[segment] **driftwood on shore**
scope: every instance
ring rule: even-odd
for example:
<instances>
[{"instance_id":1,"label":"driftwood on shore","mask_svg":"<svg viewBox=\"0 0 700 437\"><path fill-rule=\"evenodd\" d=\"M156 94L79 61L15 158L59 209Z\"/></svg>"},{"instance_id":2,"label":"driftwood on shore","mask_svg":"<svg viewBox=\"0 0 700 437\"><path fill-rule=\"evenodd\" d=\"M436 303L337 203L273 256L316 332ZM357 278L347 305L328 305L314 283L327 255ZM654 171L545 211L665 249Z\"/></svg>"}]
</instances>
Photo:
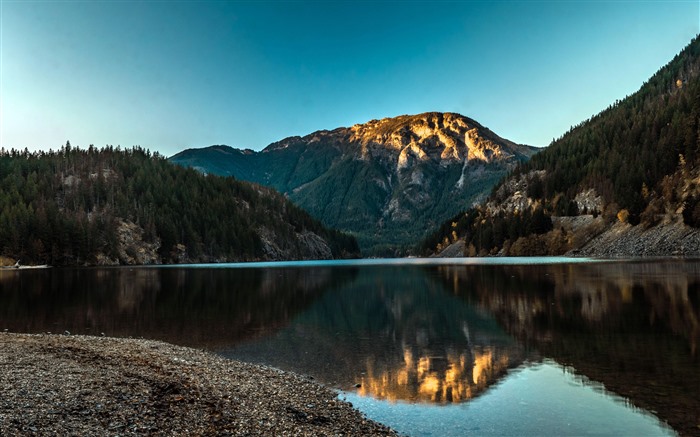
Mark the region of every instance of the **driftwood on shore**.
<instances>
[{"instance_id":1,"label":"driftwood on shore","mask_svg":"<svg viewBox=\"0 0 700 437\"><path fill-rule=\"evenodd\" d=\"M0 270L9 270L32 269L43 269L51 267L45 264L43 265L21 265L20 260L16 260L13 265L0 265ZM8 258L0 256L0 264L9 260L12 262L11 258Z\"/></svg>"},{"instance_id":2,"label":"driftwood on shore","mask_svg":"<svg viewBox=\"0 0 700 437\"><path fill-rule=\"evenodd\" d=\"M41 265L23 266L19 265L21 266L2 266L1 265L0 270L17 270L38 269L44 269L49 268L52 266L46 265Z\"/></svg>"},{"instance_id":3,"label":"driftwood on shore","mask_svg":"<svg viewBox=\"0 0 700 437\"><path fill-rule=\"evenodd\" d=\"M60 335L37 335L0 333L0 435L314 435L394 435L393 430L365 418L348 403L338 399L335 392L302 376L267 367L227 360L205 352L155 341Z\"/></svg>"}]
</instances>

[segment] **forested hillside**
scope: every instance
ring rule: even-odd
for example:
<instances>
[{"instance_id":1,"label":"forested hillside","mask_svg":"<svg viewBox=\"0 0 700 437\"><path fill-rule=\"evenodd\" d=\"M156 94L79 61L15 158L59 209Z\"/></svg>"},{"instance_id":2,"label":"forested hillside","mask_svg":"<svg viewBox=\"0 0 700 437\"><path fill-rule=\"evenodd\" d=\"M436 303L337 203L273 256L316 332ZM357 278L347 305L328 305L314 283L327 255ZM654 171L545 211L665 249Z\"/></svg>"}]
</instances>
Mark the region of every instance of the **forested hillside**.
<instances>
[{"instance_id":1,"label":"forested hillside","mask_svg":"<svg viewBox=\"0 0 700 437\"><path fill-rule=\"evenodd\" d=\"M662 68L634 94L612 104L609 108L574 127L529 161L518 166L513 173L498 184L485 204L453 218L422 243L422 248L427 254L461 239L475 253L488 254L510 249L519 238L548 233L553 229L552 217L585 215L602 216L606 223L620 222L647 227L683 218L686 225L697 226L700 222L700 181L698 174L700 159L700 41L697 37L668 64ZM579 243L561 227L559 237L537 242L540 247L520 247L524 252L557 253L576 248Z\"/></svg>"},{"instance_id":2,"label":"forested hillside","mask_svg":"<svg viewBox=\"0 0 700 437\"><path fill-rule=\"evenodd\" d=\"M0 255L29 264L74 265L236 261L270 259L299 259L359 256L356 240L350 236L326 229L318 222L271 189L218 176L204 176L198 172L169 163L165 158L137 147L124 150L110 146L99 150L91 146L86 150L71 147L69 143L57 151L31 153L1 150L0 155Z\"/></svg>"}]
</instances>

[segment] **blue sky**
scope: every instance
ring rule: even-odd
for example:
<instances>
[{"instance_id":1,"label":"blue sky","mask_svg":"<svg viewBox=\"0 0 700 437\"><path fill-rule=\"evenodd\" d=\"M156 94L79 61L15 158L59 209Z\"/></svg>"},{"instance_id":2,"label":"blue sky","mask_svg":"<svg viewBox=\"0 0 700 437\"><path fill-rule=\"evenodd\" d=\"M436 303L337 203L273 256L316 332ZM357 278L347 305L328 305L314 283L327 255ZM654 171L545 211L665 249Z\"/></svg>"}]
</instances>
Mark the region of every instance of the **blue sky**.
<instances>
[{"instance_id":1,"label":"blue sky","mask_svg":"<svg viewBox=\"0 0 700 437\"><path fill-rule=\"evenodd\" d=\"M55 149L69 140L74 146L139 145L169 156L185 148L222 144L258 150L285 137L364 122L372 119L432 111L457 112L477 120L505 138L521 143L544 146L573 126L634 91L700 32L700 3L696 1L438 1L434 2L248 1L0 1L0 139L4 148Z\"/></svg>"}]
</instances>

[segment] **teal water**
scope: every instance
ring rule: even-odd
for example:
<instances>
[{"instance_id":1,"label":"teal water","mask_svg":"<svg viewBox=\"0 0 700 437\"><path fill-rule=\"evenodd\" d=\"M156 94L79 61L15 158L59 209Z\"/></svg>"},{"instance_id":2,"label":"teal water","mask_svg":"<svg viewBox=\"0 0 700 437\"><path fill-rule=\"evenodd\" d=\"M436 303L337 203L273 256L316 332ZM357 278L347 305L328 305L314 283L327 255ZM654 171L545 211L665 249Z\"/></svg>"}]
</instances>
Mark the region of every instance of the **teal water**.
<instances>
[{"instance_id":1,"label":"teal water","mask_svg":"<svg viewBox=\"0 0 700 437\"><path fill-rule=\"evenodd\" d=\"M354 267L369 266L425 266L458 265L541 265L564 264L585 264L609 262L609 260L583 257L499 257L477 258L384 258L325 260L290 261L257 262L178 265L156 266L156 268L239 268L298 268L350 266Z\"/></svg>"},{"instance_id":2,"label":"teal water","mask_svg":"<svg viewBox=\"0 0 700 437\"><path fill-rule=\"evenodd\" d=\"M554 361L544 360L540 362L527 363L512 371L499 383L482 396L469 402L440 406L400 402L390 403L350 392L342 393L341 397L363 411L368 417L386 424L403 434L418 436L542 436L547 435L570 436L654 436L675 435L674 431L651 414L633 407L624 399L606 391L600 384L584 380Z\"/></svg>"},{"instance_id":3,"label":"teal water","mask_svg":"<svg viewBox=\"0 0 700 437\"><path fill-rule=\"evenodd\" d=\"M555 258L437 260L414 259L151 267L60 269L37 271L0 271L0 328L18 332L53 332L150 338L206 349L227 357L266 364L308 375L333 388L369 416L410 435L637 435L698 434L700 419L700 262L689 260L635 260L631 262Z\"/></svg>"}]
</instances>

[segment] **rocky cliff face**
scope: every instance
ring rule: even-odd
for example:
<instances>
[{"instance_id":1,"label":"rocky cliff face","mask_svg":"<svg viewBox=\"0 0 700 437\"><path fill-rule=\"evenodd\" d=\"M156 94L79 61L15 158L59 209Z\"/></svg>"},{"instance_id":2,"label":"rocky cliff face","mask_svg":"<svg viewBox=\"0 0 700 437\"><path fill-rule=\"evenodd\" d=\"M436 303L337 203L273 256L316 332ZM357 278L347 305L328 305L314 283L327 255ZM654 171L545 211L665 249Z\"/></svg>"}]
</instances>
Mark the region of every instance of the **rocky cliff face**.
<instances>
[{"instance_id":1,"label":"rocky cliff face","mask_svg":"<svg viewBox=\"0 0 700 437\"><path fill-rule=\"evenodd\" d=\"M160 241L156 237L155 241L146 241L144 238L144 230L138 225L130 221L118 220L117 237L116 258L111 258L103 253L97 253L95 264L100 265L141 265L162 264L162 259L158 252L160 245Z\"/></svg>"},{"instance_id":2,"label":"rocky cliff face","mask_svg":"<svg viewBox=\"0 0 700 437\"><path fill-rule=\"evenodd\" d=\"M433 160L443 165L455 162L480 161L485 163L512 158L518 154L527 156L531 148L519 145L499 137L473 120L458 114L446 113L427 113L413 116L406 115L393 118L387 118L356 125L345 131L349 136L348 142L361 144L362 158L367 158L368 152L381 153L388 151L397 151L396 169L403 169L419 161Z\"/></svg>"},{"instance_id":3,"label":"rocky cliff face","mask_svg":"<svg viewBox=\"0 0 700 437\"><path fill-rule=\"evenodd\" d=\"M530 158L538 149L505 140L473 120L458 114L446 113L426 113L378 120L330 131L319 131L303 137L291 137L270 145L261 152L242 151L222 146L187 150L171 158L173 162L197 168L201 171L233 176L274 187L328 226L355 233L365 255L387 254L399 247L412 246L430 229L473 204L484 199L494 184L515 165Z\"/></svg>"}]
</instances>

